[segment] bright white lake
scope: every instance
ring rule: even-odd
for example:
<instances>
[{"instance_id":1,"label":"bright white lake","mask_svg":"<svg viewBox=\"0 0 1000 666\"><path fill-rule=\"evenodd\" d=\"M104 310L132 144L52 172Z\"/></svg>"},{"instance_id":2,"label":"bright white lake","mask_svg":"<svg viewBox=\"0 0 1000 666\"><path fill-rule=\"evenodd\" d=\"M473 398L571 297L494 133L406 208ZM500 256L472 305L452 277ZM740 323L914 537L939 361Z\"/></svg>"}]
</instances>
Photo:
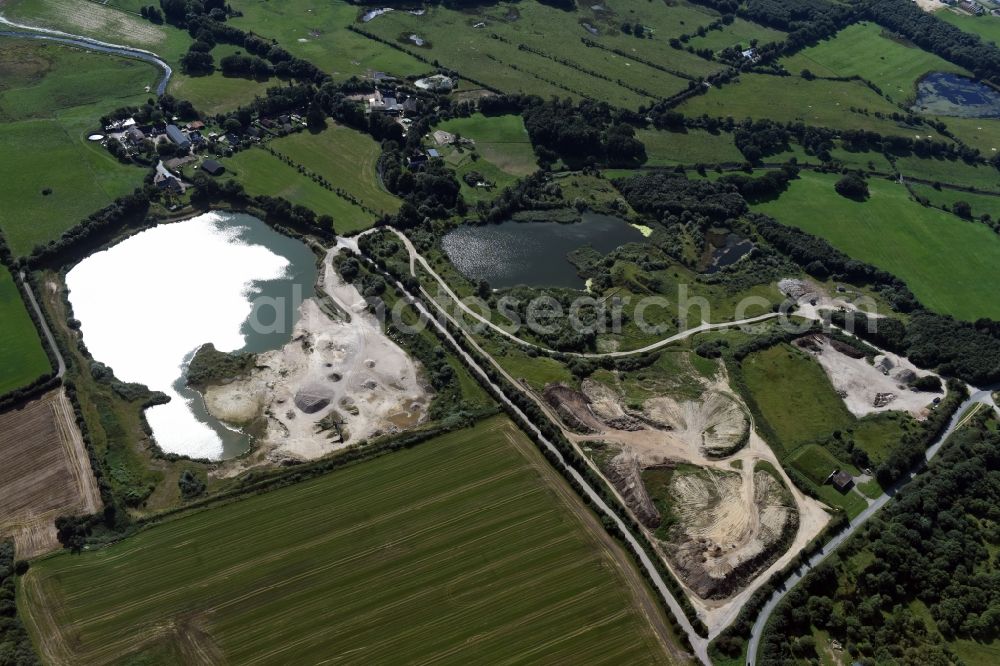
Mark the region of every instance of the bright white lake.
<instances>
[{"instance_id":1,"label":"bright white lake","mask_svg":"<svg viewBox=\"0 0 1000 666\"><path fill-rule=\"evenodd\" d=\"M311 283L315 278L315 267L307 247L274 231L252 216L227 213L208 213L185 221L157 226L83 260L66 277L75 318L80 321L83 340L95 360L110 366L121 381L142 383L171 397L171 402L145 411L157 443L164 451L201 458L229 457L241 453L226 442L226 429L206 414L197 393L185 388L183 378L187 363L199 346L211 341L219 351L260 350L277 347L289 338L293 321L257 336L248 324L257 295L274 292L274 284ZM265 315L263 308L258 312L261 322L274 323L278 314Z\"/></svg>"}]
</instances>

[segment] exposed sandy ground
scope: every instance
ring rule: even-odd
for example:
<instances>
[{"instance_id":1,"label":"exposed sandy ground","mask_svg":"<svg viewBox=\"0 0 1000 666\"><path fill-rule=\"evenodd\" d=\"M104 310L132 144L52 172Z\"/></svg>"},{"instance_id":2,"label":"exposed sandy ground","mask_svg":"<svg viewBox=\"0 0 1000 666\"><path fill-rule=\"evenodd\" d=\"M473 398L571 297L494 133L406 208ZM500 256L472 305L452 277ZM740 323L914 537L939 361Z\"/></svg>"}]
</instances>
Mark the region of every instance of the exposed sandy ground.
<instances>
[{"instance_id":1,"label":"exposed sandy ground","mask_svg":"<svg viewBox=\"0 0 1000 666\"><path fill-rule=\"evenodd\" d=\"M669 488L678 522L672 530L667 550L686 580L701 597L727 597L733 587L741 586L745 577L755 573L752 558L767 555L766 551L777 542L783 529L797 529L798 515L794 506L790 505L791 497L771 475L763 471L742 473L707 469L702 473L675 473Z\"/></svg>"},{"instance_id":2,"label":"exposed sandy ground","mask_svg":"<svg viewBox=\"0 0 1000 666\"><path fill-rule=\"evenodd\" d=\"M418 364L383 333L376 318L365 311L363 298L352 285L345 284L330 264L332 253L326 256L322 287L336 306L351 314L349 322L328 316L317 299L304 300L291 341L281 349L257 355L256 368L246 377L205 390L205 405L216 418L240 426L263 419L263 434L257 438L257 450L247 458L222 466L219 475L230 476L258 463L313 459L364 439L412 427L424 417L430 393L421 380ZM342 422L343 442L333 427L322 428L321 420Z\"/></svg>"},{"instance_id":3,"label":"exposed sandy ground","mask_svg":"<svg viewBox=\"0 0 1000 666\"><path fill-rule=\"evenodd\" d=\"M928 13L932 13L948 7L945 3L940 0L914 0L919 7Z\"/></svg>"},{"instance_id":4,"label":"exposed sandy ground","mask_svg":"<svg viewBox=\"0 0 1000 666\"><path fill-rule=\"evenodd\" d=\"M722 367L714 380L706 383L702 401L680 401L664 394L647 400L641 413L626 410L622 397L612 387L586 381L573 397L562 391L555 407L549 399L550 410L562 418L571 412L575 426L564 429L566 436L582 447L592 442L604 442L615 455L604 470L625 502L642 523L652 542L658 542L654 532L660 518L641 480L641 469L655 465L683 463L698 465L717 478L727 479L711 511L695 501L697 493L677 503L694 518L707 521L704 526L691 529L704 531L704 538L725 548L709 570L722 578L776 540L785 521L798 521L792 546L756 571L741 571L726 593L715 592L712 599L702 596L713 588L699 570L678 566L677 552L665 557L666 564L685 587L702 618L712 631L731 622L752 592L774 571L786 565L830 520L821 503L802 494L790 481L772 451L749 424L746 446L727 458L713 458L705 454L704 433L715 425L715 433L728 432L730 438L738 428L732 427L748 418L741 402L730 390ZM779 471L791 504L774 501L776 485L768 474L753 474L758 461L768 461ZM703 553L708 542L698 544L695 538L691 543ZM731 465L736 460L742 464L738 474Z\"/></svg>"},{"instance_id":5,"label":"exposed sandy ground","mask_svg":"<svg viewBox=\"0 0 1000 666\"><path fill-rule=\"evenodd\" d=\"M778 287L781 292L796 302L797 306L796 314L806 318L816 320L821 318L819 312L825 310L839 310L865 312L870 317L884 316L877 313L877 305L874 300L863 294L849 288L831 295L824 288L809 280L785 278L778 282Z\"/></svg>"},{"instance_id":6,"label":"exposed sandy ground","mask_svg":"<svg viewBox=\"0 0 1000 666\"><path fill-rule=\"evenodd\" d=\"M874 366L865 358L854 358L834 348L827 337L818 335L799 341L797 346L811 353L819 362L851 413L860 418L869 414L886 411L905 411L921 420L927 417L934 397L943 397L943 393L919 392L910 389L905 382L909 373L919 376L930 374L919 370L907 360L890 353L876 357ZM880 364L886 371L879 369Z\"/></svg>"},{"instance_id":7,"label":"exposed sandy ground","mask_svg":"<svg viewBox=\"0 0 1000 666\"><path fill-rule=\"evenodd\" d=\"M90 464L89 457L76 424L72 407L62 388L52 391L19 409L0 414L0 451L2 455L0 466L0 535L14 537L17 558L34 557L59 548L54 521L60 515L96 513L101 507L100 495Z\"/></svg>"}]
</instances>

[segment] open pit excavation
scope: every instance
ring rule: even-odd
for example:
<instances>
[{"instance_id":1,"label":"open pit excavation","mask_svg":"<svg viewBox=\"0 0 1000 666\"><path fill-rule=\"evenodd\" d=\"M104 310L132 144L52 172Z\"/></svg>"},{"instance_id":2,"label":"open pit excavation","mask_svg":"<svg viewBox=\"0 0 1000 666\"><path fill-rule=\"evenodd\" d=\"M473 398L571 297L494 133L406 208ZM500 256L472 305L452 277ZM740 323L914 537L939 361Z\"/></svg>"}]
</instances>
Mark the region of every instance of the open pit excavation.
<instances>
[{"instance_id":1,"label":"open pit excavation","mask_svg":"<svg viewBox=\"0 0 1000 666\"><path fill-rule=\"evenodd\" d=\"M686 588L710 630L731 620L743 599L775 569L781 567L830 520L821 504L799 492L785 475L772 451L754 430L744 404L730 392L722 370L711 380L705 380L700 398L690 399L660 393L644 400L639 409L629 406L618 388L592 380L584 380L579 391L556 383L546 387L542 396L561 421L566 435L593 459L627 504L666 563Z\"/></svg>"},{"instance_id":2,"label":"open pit excavation","mask_svg":"<svg viewBox=\"0 0 1000 666\"><path fill-rule=\"evenodd\" d=\"M256 433L256 447L249 456L223 467L219 474L233 475L254 464L314 459L352 443L410 428L424 419L431 394L421 378L421 369L409 355L386 336L375 317L366 310L366 303L355 287L344 282L330 263L336 249L325 256L318 286L329 301L311 298L304 300L290 341L280 349L255 355L248 373L204 387L205 404L211 414L222 421Z\"/></svg>"}]
</instances>

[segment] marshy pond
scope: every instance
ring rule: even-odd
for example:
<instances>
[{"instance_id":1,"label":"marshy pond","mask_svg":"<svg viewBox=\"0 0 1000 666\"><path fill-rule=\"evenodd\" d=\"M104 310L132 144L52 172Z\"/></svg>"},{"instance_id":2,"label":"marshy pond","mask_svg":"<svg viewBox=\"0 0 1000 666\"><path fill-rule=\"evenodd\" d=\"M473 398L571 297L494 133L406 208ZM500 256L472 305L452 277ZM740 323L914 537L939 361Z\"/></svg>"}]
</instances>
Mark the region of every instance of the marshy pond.
<instances>
[{"instance_id":1,"label":"marshy pond","mask_svg":"<svg viewBox=\"0 0 1000 666\"><path fill-rule=\"evenodd\" d=\"M923 77L917 84L917 98L911 110L927 114L946 116L974 118L1000 118L1000 93L996 89L967 77L948 72L933 72Z\"/></svg>"},{"instance_id":2,"label":"marshy pond","mask_svg":"<svg viewBox=\"0 0 1000 666\"><path fill-rule=\"evenodd\" d=\"M494 288L505 288L521 285L536 287L561 287L573 289L584 289L584 282L566 256L576 249L589 245L601 253L607 253L626 243L643 241L643 234L620 218L591 212L583 212L581 221L573 223L508 221L494 225L464 225L448 233L442 240L443 247L449 258L463 275L473 280L485 280Z\"/></svg>"},{"instance_id":3,"label":"marshy pond","mask_svg":"<svg viewBox=\"0 0 1000 666\"><path fill-rule=\"evenodd\" d=\"M65 277L75 318L80 321L83 340L95 360L111 367L120 381L141 383L172 398L169 403L148 408L146 415L158 445L166 452L213 459L234 457L246 451L250 443L248 435L225 426L206 412L201 395L186 386L186 368L196 350L209 341L220 351L244 351L257 353L282 347L290 338L301 301L312 295L317 276L315 256L303 243L279 234L254 216L215 212L145 230L81 261Z\"/></svg>"}]
</instances>

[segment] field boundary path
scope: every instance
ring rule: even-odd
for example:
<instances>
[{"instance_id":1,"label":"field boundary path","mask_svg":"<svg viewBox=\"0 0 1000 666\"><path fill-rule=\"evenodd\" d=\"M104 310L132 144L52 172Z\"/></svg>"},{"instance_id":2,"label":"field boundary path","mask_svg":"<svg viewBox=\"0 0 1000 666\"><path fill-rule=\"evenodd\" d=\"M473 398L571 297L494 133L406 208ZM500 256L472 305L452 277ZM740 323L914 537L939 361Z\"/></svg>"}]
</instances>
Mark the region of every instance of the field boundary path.
<instances>
[{"instance_id":1,"label":"field boundary path","mask_svg":"<svg viewBox=\"0 0 1000 666\"><path fill-rule=\"evenodd\" d=\"M0 30L0 37L8 37L41 40L65 44L102 53L140 60L157 66L164 72L156 88L156 96L162 96L165 92L173 71L169 64L157 54L153 52L128 46L105 42L83 36L46 28L13 22L0 14L0 27L5 26L12 30Z\"/></svg>"},{"instance_id":2,"label":"field boundary path","mask_svg":"<svg viewBox=\"0 0 1000 666\"><path fill-rule=\"evenodd\" d=\"M762 634L771 615L781 601L802 578L834 552L864 524L895 496L901 489L921 473L918 465L894 484L875 500L860 514L850 521L849 527L835 536L821 548L803 565L788 575L786 579L778 584L778 588L764 606L758 616L753 626L747 652L747 665L752 666L757 663L757 654ZM967 422L973 414L965 414L973 405L984 405L991 406L1000 414L1000 409L992 397L992 392L1000 389L1000 384L983 389L977 389L957 408L947 428L935 442L926 450L923 463L929 462L938 452L943 444L956 430Z\"/></svg>"},{"instance_id":3,"label":"field boundary path","mask_svg":"<svg viewBox=\"0 0 1000 666\"><path fill-rule=\"evenodd\" d=\"M57 372L56 377L61 379L64 375L66 370L66 364L44 315L37 301L34 293L30 285L25 278L25 273L22 269L19 273L19 277L30 303L37 317L44 335L49 346L53 352L57 362Z\"/></svg>"}]
</instances>

